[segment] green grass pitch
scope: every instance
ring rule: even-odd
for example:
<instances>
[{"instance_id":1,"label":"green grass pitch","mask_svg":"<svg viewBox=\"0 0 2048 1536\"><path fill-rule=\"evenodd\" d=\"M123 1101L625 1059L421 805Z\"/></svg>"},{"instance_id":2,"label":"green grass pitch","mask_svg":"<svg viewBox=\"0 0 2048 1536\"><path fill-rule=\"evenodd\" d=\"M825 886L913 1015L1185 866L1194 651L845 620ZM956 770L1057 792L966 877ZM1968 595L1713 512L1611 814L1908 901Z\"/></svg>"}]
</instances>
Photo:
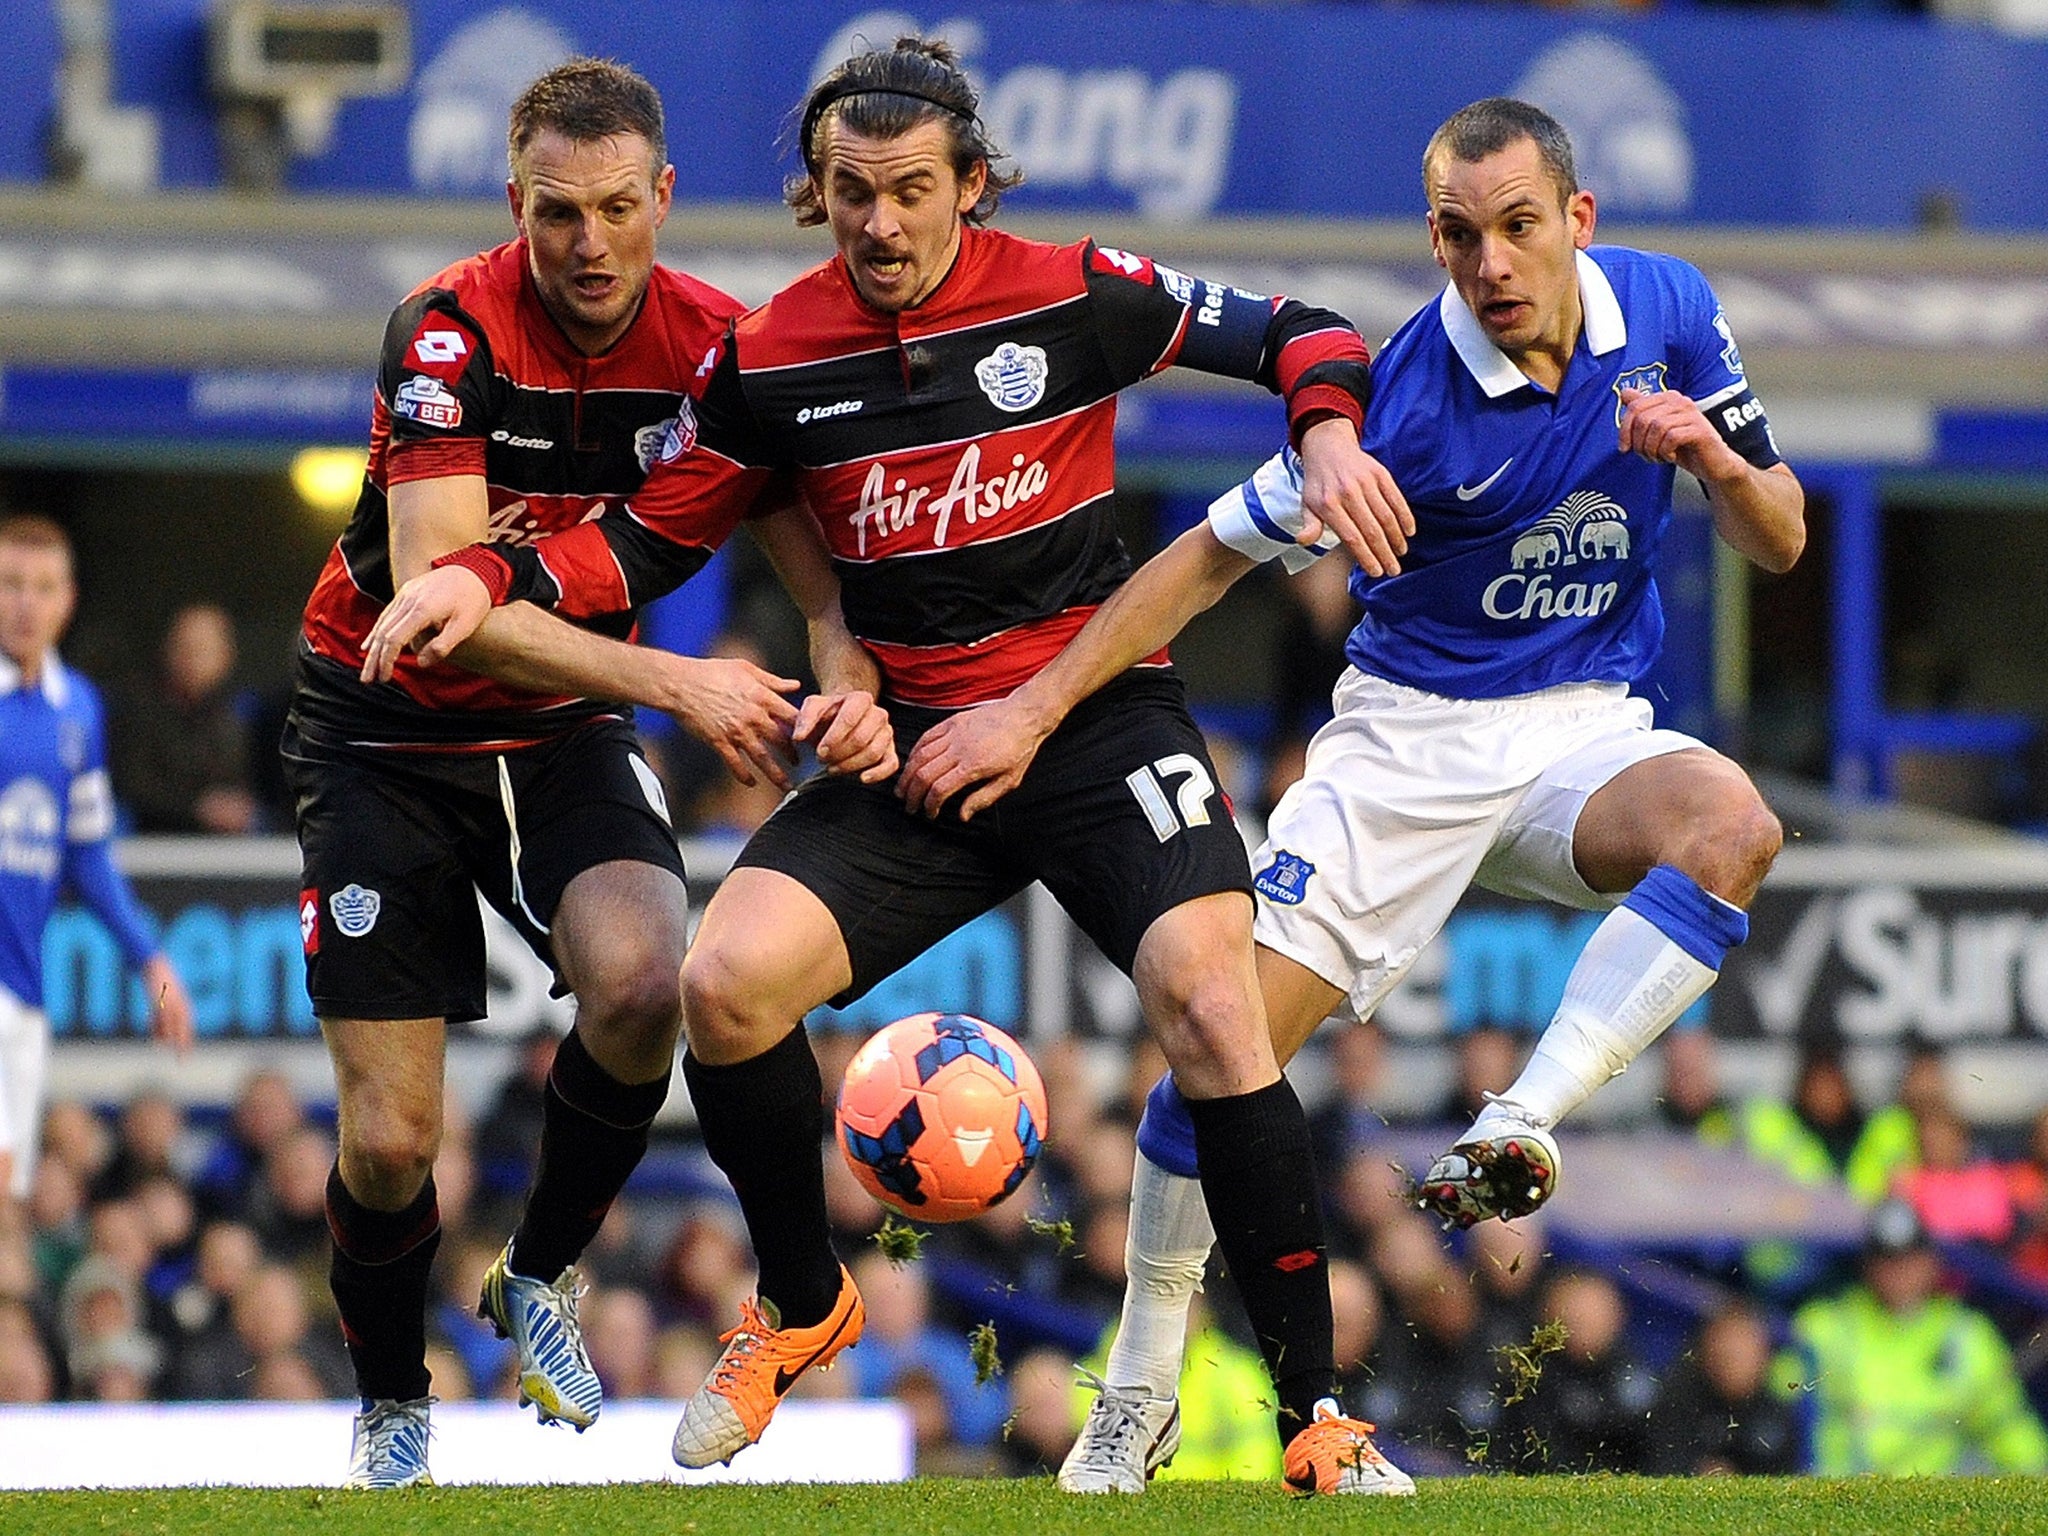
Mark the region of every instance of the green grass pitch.
<instances>
[{"instance_id":1,"label":"green grass pitch","mask_svg":"<svg viewBox=\"0 0 2048 1536\"><path fill-rule=\"evenodd\" d=\"M1138 1500L1060 1496L1048 1481L920 1481L903 1484L686 1487L649 1484L591 1488L447 1488L372 1495L306 1490L79 1491L0 1494L0 1534L28 1536L297 1536L443 1536L824 1536L914 1536L956 1532L968 1536L1097 1536L1127 1532L1179 1536L1338 1532L1396 1536L1904 1536L1917 1532L1985 1536L2048 1531L2048 1479L1820 1480L1656 1479L1592 1476L1475 1479L1425 1484L1413 1500L1356 1498L1296 1499L1275 1486L1224 1483L1159 1485Z\"/></svg>"}]
</instances>

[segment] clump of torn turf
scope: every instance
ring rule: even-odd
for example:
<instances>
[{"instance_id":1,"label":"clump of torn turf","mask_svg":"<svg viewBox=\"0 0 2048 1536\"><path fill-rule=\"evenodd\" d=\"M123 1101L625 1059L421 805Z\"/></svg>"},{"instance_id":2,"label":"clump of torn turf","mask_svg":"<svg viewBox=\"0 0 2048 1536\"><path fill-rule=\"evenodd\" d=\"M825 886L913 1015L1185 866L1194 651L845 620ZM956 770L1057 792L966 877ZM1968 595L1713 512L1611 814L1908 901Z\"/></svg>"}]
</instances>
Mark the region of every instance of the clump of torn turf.
<instances>
[{"instance_id":1,"label":"clump of torn turf","mask_svg":"<svg viewBox=\"0 0 2048 1536\"><path fill-rule=\"evenodd\" d=\"M993 1322L989 1321L975 1326L969 1333L970 1356L975 1368L977 1386L985 1385L1003 1373L1004 1366L998 1350L998 1338Z\"/></svg>"},{"instance_id":2,"label":"clump of torn turf","mask_svg":"<svg viewBox=\"0 0 2048 1536\"><path fill-rule=\"evenodd\" d=\"M1525 1400L1536 1388L1541 1378L1545 1358L1564 1349L1569 1334L1561 1321L1553 1319L1538 1325L1533 1331L1527 1344L1511 1343L1497 1347L1499 1372L1508 1390L1499 1400L1503 1407Z\"/></svg>"},{"instance_id":3,"label":"clump of torn turf","mask_svg":"<svg viewBox=\"0 0 2048 1536\"><path fill-rule=\"evenodd\" d=\"M1075 1246L1076 1238L1073 1222L1066 1219L1053 1220L1033 1216L1026 1219L1027 1228L1036 1236L1053 1238L1056 1245L1056 1255L1064 1255Z\"/></svg>"},{"instance_id":4,"label":"clump of torn turf","mask_svg":"<svg viewBox=\"0 0 2048 1536\"><path fill-rule=\"evenodd\" d=\"M901 1265L913 1262L921 1257L922 1247L928 1235L923 1230L899 1221L892 1215L886 1215L882 1225L871 1238L885 1258L894 1264Z\"/></svg>"}]
</instances>

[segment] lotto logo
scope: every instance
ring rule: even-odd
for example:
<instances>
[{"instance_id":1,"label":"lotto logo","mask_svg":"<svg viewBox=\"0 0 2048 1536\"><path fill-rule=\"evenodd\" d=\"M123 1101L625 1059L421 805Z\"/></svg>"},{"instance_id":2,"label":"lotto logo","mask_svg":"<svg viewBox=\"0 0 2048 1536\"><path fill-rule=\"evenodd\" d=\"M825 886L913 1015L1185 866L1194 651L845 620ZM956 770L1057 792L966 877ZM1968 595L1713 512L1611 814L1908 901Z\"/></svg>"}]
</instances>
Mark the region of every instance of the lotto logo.
<instances>
[{"instance_id":1,"label":"lotto logo","mask_svg":"<svg viewBox=\"0 0 2048 1536\"><path fill-rule=\"evenodd\" d=\"M302 890L299 907L299 915L304 953L309 956L319 953L319 902L317 889L309 888Z\"/></svg>"},{"instance_id":2,"label":"lotto logo","mask_svg":"<svg viewBox=\"0 0 2048 1536\"><path fill-rule=\"evenodd\" d=\"M1153 263L1147 258L1116 248L1099 246L1094 249L1092 259L1095 270L1104 273L1114 273L1148 285L1152 282Z\"/></svg>"},{"instance_id":3,"label":"lotto logo","mask_svg":"<svg viewBox=\"0 0 2048 1536\"><path fill-rule=\"evenodd\" d=\"M443 364L458 361L470 351L467 339L460 331L449 329L422 330L415 339L413 349L417 361L423 365Z\"/></svg>"}]
</instances>

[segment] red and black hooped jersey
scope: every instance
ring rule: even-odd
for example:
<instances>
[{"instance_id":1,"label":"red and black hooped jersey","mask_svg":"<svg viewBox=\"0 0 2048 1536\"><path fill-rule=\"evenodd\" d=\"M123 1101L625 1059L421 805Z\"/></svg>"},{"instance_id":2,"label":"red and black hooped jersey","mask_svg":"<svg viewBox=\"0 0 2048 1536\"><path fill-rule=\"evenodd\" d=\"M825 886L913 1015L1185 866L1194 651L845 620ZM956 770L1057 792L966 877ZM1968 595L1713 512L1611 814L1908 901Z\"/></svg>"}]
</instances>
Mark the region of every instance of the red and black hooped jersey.
<instances>
[{"instance_id":1,"label":"red and black hooped jersey","mask_svg":"<svg viewBox=\"0 0 2048 1536\"><path fill-rule=\"evenodd\" d=\"M1290 419L1330 411L1361 422L1370 387L1366 350L1350 324L1326 310L1238 291L1093 242L1058 247L968 227L955 266L925 303L895 315L874 310L858 296L843 262L834 257L737 322L698 405L696 435L678 434L624 512L506 555L505 591L583 617L628 609L663 590L676 547L717 543L774 470L793 471L832 551L848 625L878 656L892 699L947 709L1003 696L1041 669L1127 576L1131 565L1115 531L1113 429L1117 391L1174 364L1256 381L1287 397Z\"/></svg>"},{"instance_id":2,"label":"red and black hooped jersey","mask_svg":"<svg viewBox=\"0 0 2048 1536\"><path fill-rule=\"evenodd\" d=\"M459 262L428 280L397 308L387 325L373 418L370 458L359 503L316 583L305 613L296 711L303 727L332 740L369 745L474 745L538 739L614 710L586 701L533 694L448 666L427 670L405 655L391 683L367 688L356 679L367 634L392 593L387 492L394 483L459 475L481 475L486 482L492 540L515 545L583 524L634 493L706 381L728 324L743 306L704 282L655 266L642 309L624 336L602 356L586 357L569 342L541 304L528 270L526 243L521 239ZM623 604L589 625L620 638L632 633L633 611ZM670 587L694 572L711 551L671 551Z\"/></svg>"}]
</instances>

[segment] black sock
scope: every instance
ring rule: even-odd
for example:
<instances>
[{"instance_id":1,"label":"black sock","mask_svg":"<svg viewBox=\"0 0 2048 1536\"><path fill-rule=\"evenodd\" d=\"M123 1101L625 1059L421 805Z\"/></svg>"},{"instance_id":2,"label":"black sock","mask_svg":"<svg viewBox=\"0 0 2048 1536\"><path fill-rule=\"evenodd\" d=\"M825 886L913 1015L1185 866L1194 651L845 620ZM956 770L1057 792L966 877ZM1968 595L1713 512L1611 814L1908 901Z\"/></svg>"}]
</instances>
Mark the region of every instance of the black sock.
<instances>
[{"instance_id":1,"label":"black sock","mask_svg":"<svg viewBox=\"0 0 2048 1536\"><path fill-rule=\"evenodd\" d=\"M822 1321L830 1312L840 1289L840 1265L830 1243L821 1153L825 1122L820 1071L802 1025L763 1054L733 1065L710 1066L686 1052L682 1066L709 1156L731 1181L746 1221L759 1268L758 1293L775 1304L783 1326L808 1327Z\"/></svg>"},{"instance_id":2,"label":"black sock","mask_svg":"<svg viewBox=\"0 0 2048 1536\"><path fill-rule=\"evenodd\" d=\"M667 1098L670 1073L643 1084L627 1084L611 1076L591 1055L574 1029L560 1043L544 1089L543 1129L536 1179L511 1246L512 1272L551 1283L585 1250L647 1147L651 1123Z\"/></svg>"},{"instance_id":3,"label":"black sock","mask_svg":"<svg viewBox=\"0 0 2048 1536\"><path fill-rule=\"evenodd\" d=\"M1194 1125L1204 1195L1228 1270L1237 1285L1276 1389L1280 1438L1285 1444L1310 1423L1315 1401L1335 1394L1333 1327L1324 1230L1306 1116L1291 1086L1284 1078L1265 1088L1226 1098L1186 1101Z\"/></svg>"},{"instance_id":4,"label":"black sock","mask_svg":"<svg viewBox=\"0 0 2048 1536\"><path fill-rule=\"evenodd\" d=\"M384 1212L364 1206L345 1188L337 1162L326 1185L326 1215L334 1247L329 1279L362 1398L411 1401L429 1395L430 1377L425 1361L425 1319L431 1268L441 1235L436 1189L431 1174L416 1199L400 1212Z\"/></svg>"}]
</instances>

